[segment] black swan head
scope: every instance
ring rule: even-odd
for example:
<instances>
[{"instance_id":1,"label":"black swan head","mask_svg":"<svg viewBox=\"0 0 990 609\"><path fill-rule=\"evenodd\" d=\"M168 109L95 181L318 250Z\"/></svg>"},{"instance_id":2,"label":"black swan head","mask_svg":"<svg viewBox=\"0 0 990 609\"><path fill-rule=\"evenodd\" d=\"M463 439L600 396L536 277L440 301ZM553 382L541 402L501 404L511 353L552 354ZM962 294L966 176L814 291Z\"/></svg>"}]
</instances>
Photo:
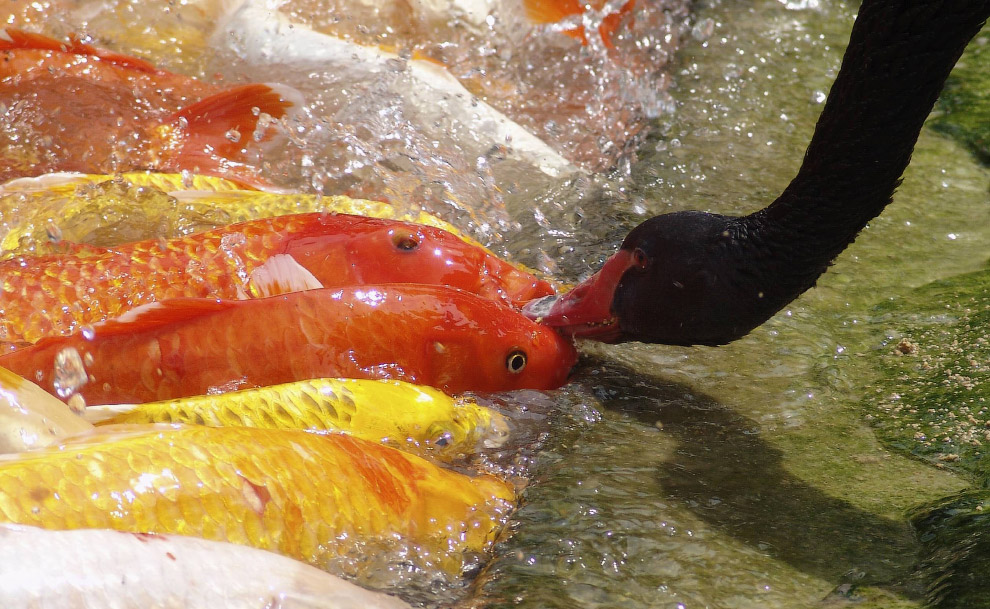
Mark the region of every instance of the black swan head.
<instances>
[{"instance_id":1,"label":"black swan head","mask_svg":"<svg viewBox=\"0 0 990 609\"><path fill-rule=\"evenodd\" d=\"M524 313L567 334L609 342L634 341L684 345L720 345L744 336L813 285L832 261L889 202L907 165L923 124L960 54L990 15L990 0L863 0L838 73L797 176L771 205L745 217L732 217L700 212L680 212L653 217L635 228L597 273L565 295L535 301L524 307Z\"/></svg>"}]
</instances>

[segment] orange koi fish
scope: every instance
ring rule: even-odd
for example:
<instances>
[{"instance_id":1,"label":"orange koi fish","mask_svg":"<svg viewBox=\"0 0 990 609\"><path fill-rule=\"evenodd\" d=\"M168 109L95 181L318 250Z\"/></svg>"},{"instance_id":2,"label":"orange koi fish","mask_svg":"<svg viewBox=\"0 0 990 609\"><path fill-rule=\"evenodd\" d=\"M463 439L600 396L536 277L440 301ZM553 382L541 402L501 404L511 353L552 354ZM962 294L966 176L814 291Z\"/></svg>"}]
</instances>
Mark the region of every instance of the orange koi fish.
<instances>
[{"instance_id":1,"label":"orange koi fish","mask_svg":"<svg viewBox=\"0 0 990 609\"><path fill-rule=\"evenodd\" d=\"M491 392L525 388L550 389L562 386L577 356L573 345L551 329L537 324L508 307L456 288L409 284L385 284L368 286L315 289L250 300L178 299L149 304L69 337L48 337L29 347L0 356L0 365L38 383L43 389L64 398L76 388L65 380L64 361L85 365L85 374L71 375L85 382L78 391L89 404L144 402L263 386L320 377L386 378L433 386L451 394L470 390Z\"/></svg>"},{"instance_id":2,"label":"orange koi fish","mask_svg":"<svg viewBox=\"0 0 990 609\"><path fill-rule=\"evenodd\" d=\"M372 442L337 434L320 435L302 431L227 427L148 425L111 428L56 445L0 458L0 521L60 530L98 528L140 533L185 534L273 551L336 573L357 571L361 582L374 584L375 571L388 561L408 561L422 569L456 574L487 550L515 501L513 489L493 476L471 477L440 468L421 458Z\"/></svg>"},{"instance_id":3,"label":"orange koi fish","mask_svg":"<svg viewBox=\"0 0 990 609\"><path fill-rule=\"evenodd\" d=\"M97 48L74 39L63 43L49 37L9 28L0 32L0 144L0 181L54 171L77 171L87 173L112 173L137 169L170 171L189 170L229 178L248 185L265 184L248 161L250 153L258 153L258 142L266 138L264 132L255 133L261 117L281 118L300 96L288 87L251 84L226 89L156 68L143 60Z\"/></svg>"},{"instance_id":4,"label":"orange koi fish","mask_svg":"<svg viewBox=\"0 0 990 609\"><path fill-rule=\"evenodd\" d=\"M550 285L441 229L399 221L341 214L309 213L255 220L170 240L150 240L109 248L77 247L77 254L18 257L0 261L0 342L34 342L45 336L70 334L80 328L118 316L142 304L178 297L212 297L226 299L273 295L288 290L374 283L403 282L451 285L495 300L520 305L531 299L554 293Z\"/></svg>"}]
</instances>

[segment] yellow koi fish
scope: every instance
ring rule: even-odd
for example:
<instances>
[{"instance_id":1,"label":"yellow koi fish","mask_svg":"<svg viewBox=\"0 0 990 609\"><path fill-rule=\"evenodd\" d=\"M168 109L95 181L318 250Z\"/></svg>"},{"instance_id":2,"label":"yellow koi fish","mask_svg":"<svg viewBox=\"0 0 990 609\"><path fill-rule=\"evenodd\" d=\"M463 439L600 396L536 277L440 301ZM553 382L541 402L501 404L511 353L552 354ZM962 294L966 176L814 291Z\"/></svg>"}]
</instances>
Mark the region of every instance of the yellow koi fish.
<instances>
[{"instance_id":1,"label":"yellow koi fish","mask_svg":"<svg viewBox=\"0 0 990 609\"><path fill-rule=\"evenodd\" d=\"M220 394L128 405L93 406L86 409L85 416L88 420L105 424L148 423L188 423L220 427L227 426L338 431L446 462L453 461L475 453L482 448L497 448L505 443L509 434L509 423L503 415L480 405L470 398L452 398L437 390L400 381L348 379L315 379Z\"/></svg>"},{"instance_id":2,"label":"yellow koi fish","mask_svg":"<svg viewBox=\"0 0 990 609\"><path fill-rule=\"evenodd\" d=\"M356 575L359 582L372 585L384 565L395 563L455 575L487 551L514 502L514 491L505 483L491 476L468 477L439 467L407 453L342 434L319 435L302 431L157 425L108 428L35 451L0 457L0 521L56 529L103 528L131 532L189 535L273 551L337 574Z\"/></svg>"},{"instance_id":3,"label":"yellow koi fish","mask_svg":"<svg viewBox=\"0 0 990 609\"><path fill-rule=\"evenodd\" d=\"M35 178L17 179L0 186L0 258L18 254L58 253L57 245L63 241L107 247L154 238L169 239L236 223L282 215L315 212L339 213L407 221L443 229L471 242L456 227L412 205L401 207L387 203L346 197L305 194L288 194L232 189L233 183L219 178L178 174L128 173L117 177L79 174L52 174Z\"/></svg>"}]
</instances>

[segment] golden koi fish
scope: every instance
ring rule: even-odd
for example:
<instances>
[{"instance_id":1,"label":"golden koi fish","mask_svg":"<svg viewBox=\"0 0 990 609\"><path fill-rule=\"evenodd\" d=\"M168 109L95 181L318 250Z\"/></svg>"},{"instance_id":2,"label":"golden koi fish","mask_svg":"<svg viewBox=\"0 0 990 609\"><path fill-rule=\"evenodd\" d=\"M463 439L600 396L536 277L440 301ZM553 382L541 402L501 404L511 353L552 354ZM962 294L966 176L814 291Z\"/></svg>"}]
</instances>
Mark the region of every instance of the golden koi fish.
<instances>
[{"instance_id":1,"label":"golden koi fish","mask_svg":"<svg viewBox=\"0 0 990 609\"><path fill-rule=\"evenodd\" d=\"M337 196L269 193L251 190L233 190L229 181L218 178L178 174L128 173L118 177L77 174L52 174L35 178L17 179L0 186L0 258L18 254L59 252L51 245L63 241L107 247L153 238L169 239L249 220L310 212L325 212L369 216L417 223L444 229L476 245L451 224L411 206L403 208L388 203Z\"/></svg>"},{"instance_id":2,"label":"golden koi fish","mask_svg":"<svg viewBox=\"0 0 990 609\"><path fill-rule=\"evenodd\" d=\"M52 529L104 528L132 532L190 535L274 551L335 573L358 573L358 581L372 582L383 565L393 561L455 575L488 549L514 502L514 492L507 484L491 476L470 477L441 468L408 453L341 434L315 434L301 431L161 425L108 427L59 445L0 458L0 521Z\"/></svg>"},{"instance_id":3,"label":"golden koi fish","mask_svg":"<svg viewBox=\"0 0 990 609\"><path fill-rule=\"evenodd\" d=\"M508 421L500 413L479 405L470 398L452 398L432 388L399 381L346 379L316 379L220 394L132 405L93 406L86 409L85 415L88 420L105 424L140 423L189 423L213 426L240 426L279 429L298 429L338 431L442 461L449 462L472 454L482 448L496 448L504 445L509 433Z\"/></svg>"}]
</instances>

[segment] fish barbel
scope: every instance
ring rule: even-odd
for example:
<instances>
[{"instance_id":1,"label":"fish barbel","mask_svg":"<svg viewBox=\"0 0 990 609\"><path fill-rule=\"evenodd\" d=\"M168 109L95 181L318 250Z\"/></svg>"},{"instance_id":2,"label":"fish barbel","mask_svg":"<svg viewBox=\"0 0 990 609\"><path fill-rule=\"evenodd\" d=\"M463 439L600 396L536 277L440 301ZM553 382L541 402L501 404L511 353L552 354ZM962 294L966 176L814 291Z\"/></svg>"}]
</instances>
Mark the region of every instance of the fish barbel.
<instances>
[{"instance_id":1,"label":"fish barbel","mask_svg":"<svg viewBox=\"0 0 990 609\"><path fill-rule=\"evenodd\" d=\"M0 102L6 110L0 116L0 181L52 171L77 171L101 174L134 169L191 170L227 177L246 184L266 183L248 162L249 152L261 152L260 142L268 138L267 125L301 102L301 96L291 88L260 84L243 85L227 89L159 69L144 60L93 47L75 38L65 42L11 28L0 31Z\"/></svg>"},{"instance_id":2,"label":"fish barbel","mask_svg":"<svg viewBox=\"0 0 990 609\"><path fill-rule=\"evenodd\" d=\"M396 282L449 285L521 307L528 300L553 294L552 286L443 230L404 222L340 214L309 213L254 220L169 240L148 240L107 249L87 248L83 253L39 256L20 256L0 261L0 334L6 342L35 342L44 336L67 335L82 327L116 317L140 305L171 298L192 297L231 299L272 295L293 289Z\"/></svg>"},{"instance_id":3,"label":"fish barbel","mask_svg":"<svg viewBox=\"0 0 990 609\"><path fill-rule=\"evenodd\" d=\"M409 605L397 598L362 588L311 566L274 553L245 546L179 535L129 533L106 529L54 530L0 523L0 606L30 609L254 609L412 609Z\"/></svg>"},{"instance_id":4,"label":"fish barbel","mask_svg":"<svg viewBox=\"0 0 990 609\"><path fill-rule=\"evenodd\" d=\"M141 533L181 534L245 545L280 553L336 574L383 562L383 556L412 562L416 567L456 574L487 551L514 502L514 490L493 476L471 477L444 469L414 455L341 434L316 434L303 431L223 427L153 425L110 427L34 451L0 457L0 521L56 529L102 528ZM373 580L375 573L366 573L358 580Z\"/></svg>"},{"instance_id":5,"label":"fish barbel","mask_svg":"<svg viewBox=\"0 0 990 609\"><path fill-rule=\"evenodd\" d=\"M65 395L56 361L68 352L85 362L88 381L78 390L88 404L145 402L278 384L312 378L335 377L400 380L432 386L451 394L470 390L488 392L525 388L550 389L562 386L577 356L573 345L550 328L543 327L503 304L451 287L409 284L385 284L308 290L252 300L174 299L147 305L67 337L48 337L28 347L0 356L0 365L37 382L44 390Z\"/></svg>"},{"instance_id":6,"label":"fish barbel","mask_svg":"<svg viewBox=\"0 0 990 609\"><path fill-rule=\"evenodd\" d=\"M65 437L87 432L93 429L92 425L75 413L64 403L25 379L4 368L0 368L0 453L20 452L49 445Z\"/></svg>"},{"instance_id":7,"label":"fish barbel","mask_svg":"<svg viewBox=\"0 0 990 609\"><path fill-rule=\"evenodd\" d=\"M132 172L117 176L62 173L15 179L0 186L0 259L15 254L59 253L62 241L108 247L154 238L169 239L245 221L282 215L316 212L352 214L399 220L441 228L477 245L451 224L412 205L393 204L336 195L330 196L263 192L237 189L233 182L212 176Z\"/></svg>"},{"instance_id":8,"label":"fish barbel","mask_svg":"<svg viewBox=\"0 0 990 609\"><path fill-rule=\"evenodd\" d=\"M84 414L87 420L101 424L186 423L206 425L338 431L444 462L450 462L471 455L484 448L498 448L505 443L509 433L509 424L504 416L467 398L452 398L436 390L399 381L344 379L314 379L274 386L142 404L88 407ZM57 400L38 389L49 400Z\"/></svg>"}]
</instances>

